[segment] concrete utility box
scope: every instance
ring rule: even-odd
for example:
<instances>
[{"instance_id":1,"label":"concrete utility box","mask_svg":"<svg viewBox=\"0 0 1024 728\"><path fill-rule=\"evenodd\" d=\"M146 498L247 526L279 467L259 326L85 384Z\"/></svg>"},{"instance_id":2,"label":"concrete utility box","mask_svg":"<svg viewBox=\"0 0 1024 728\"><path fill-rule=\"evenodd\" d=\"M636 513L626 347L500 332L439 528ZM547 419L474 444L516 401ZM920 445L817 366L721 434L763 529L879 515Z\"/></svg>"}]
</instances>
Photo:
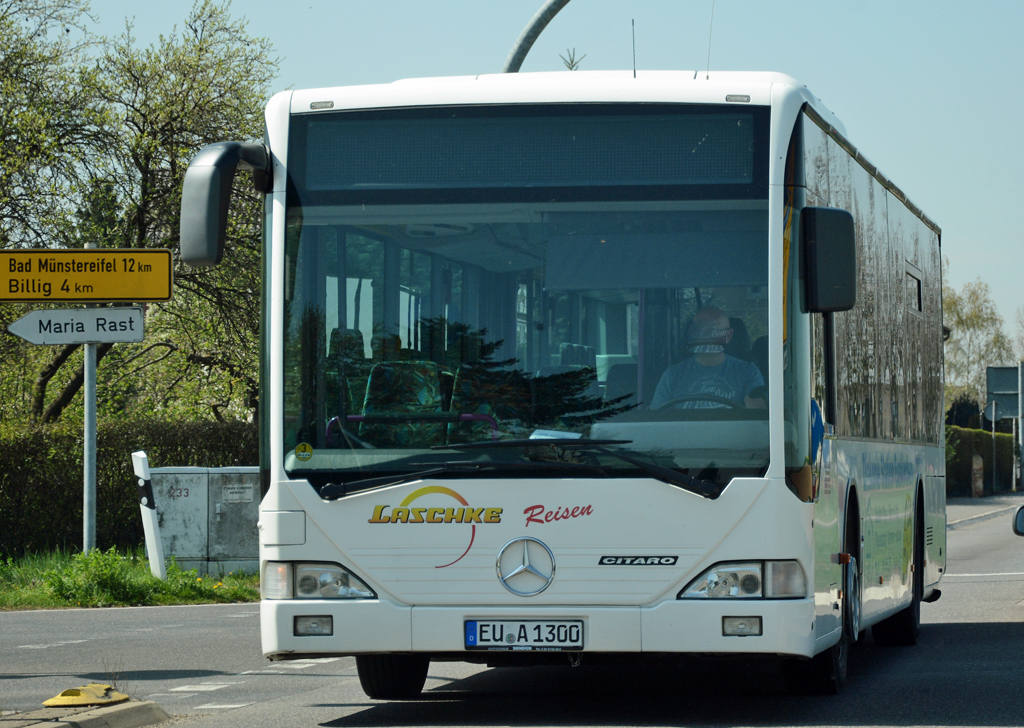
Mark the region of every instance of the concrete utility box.
<instances>
[{"instance_id":1,"label":"concrete utility box","mask_svg":"<svg viewBox=\"0 0 1024 728\"><path fill-rule=\"evenodd\" d=\"M210 468L180 467L151 468L151 479L165 558L174 556L181 569L196 569L202 574L220 575L233 571L257 572L259 564L258 559L259 475L258 467Z\"/></svg>"}]
</instances>

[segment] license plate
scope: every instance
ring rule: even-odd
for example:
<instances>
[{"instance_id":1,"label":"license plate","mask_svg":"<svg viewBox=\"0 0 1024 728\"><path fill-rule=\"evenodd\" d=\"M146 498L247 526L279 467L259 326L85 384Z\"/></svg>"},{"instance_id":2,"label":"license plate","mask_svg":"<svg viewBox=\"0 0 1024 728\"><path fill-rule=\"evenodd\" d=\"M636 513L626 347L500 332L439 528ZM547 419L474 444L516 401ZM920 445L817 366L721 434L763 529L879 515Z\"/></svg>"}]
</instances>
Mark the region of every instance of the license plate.
<instances>
[{"instance_id":1,"label":"license plate","mask_svg":"<svg viewBox=\"0 0 1024 728\"><path fill-rule=\"evenodd\" d=\"M465 625L465 649L470 650L515 651L548 651L579 650L583 648L583 622L579 620L466 620Z\"/></svg>"}]
</instances>

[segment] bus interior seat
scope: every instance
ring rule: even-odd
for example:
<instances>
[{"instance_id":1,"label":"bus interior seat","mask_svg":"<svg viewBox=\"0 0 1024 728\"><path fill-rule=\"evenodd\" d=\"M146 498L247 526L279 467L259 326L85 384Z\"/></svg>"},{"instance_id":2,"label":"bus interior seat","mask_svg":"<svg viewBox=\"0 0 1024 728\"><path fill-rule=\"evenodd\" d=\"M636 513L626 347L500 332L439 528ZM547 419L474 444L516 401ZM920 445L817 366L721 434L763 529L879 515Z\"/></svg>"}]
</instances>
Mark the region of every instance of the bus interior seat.
<instances>
[{"instance_id":1,"label":"bus interior seat","mask_svg":"<svg viewBox=\"0 0 1024 728\"><path fill-rule=\"evenodd\" d=\"M440 377L440 366L430 361L389 361L375 364L370 372L363 407L362 415L411 415L410 421L381 423L365 422L360 423L359 436L377 447L425 447L444 444L446 431L445 423L433 422L415 422L415 414L443 413L443 398Z\"/></svg>"},{"instance_id":2,"label":"bus interior seat","mask_svg":"<svg viewBox=\"0 0 1024 728\"><path fill-rule=\"evenodd\" d=\"M751 360L759 370L766 385L768 384L768 336L761 336L752 343L751 350Z\"/></svg>"},{"instance_id":3,"label":"bus interior seat","mask_svg":"<svg viewBox=\"0 0 1024 728\"><path fill-rule=\"evenodd\" d=\"M329 359L343 359L347 361L365 360L364 337L362 331L358 329L344 329L334 328L331 333L330 345L328 355Z\"/></svg>"},{"instance_id":4,"label":"bus interior seat","mask_svg":"<svg viewBox=\"0 0 1024 728\"><path fill-rule=\"evenodd\" d=\"M328 402L337 404L337 414L346 414L361 410L371 363L365 357L363 333L358 329L342 329L334 328L331 332L325 370Z\"/></svg>"},{"instance_id":5,"label":"bus interior seat","mask_svg":"<svg viewBox=\"0 0 1024 728\"><path fill-rule=\"evenodd\" d=\"M592 367L596 370L597 366L596 349L592 346L584 346L585 361L581 362L584 366Z\"/></svg>"},{"instance_id":6,"label":"bus interior seat","mask_svg":"<svg viewBox=\"0 0 1024 728\"><path fill-rule=\"evenodd\" d=\"M635 405L637 401L638 363L621 363L612 365L608 370L605 385L604 398L605 402L627 395L628 399L621 401L622 405Z\"/></svg>"},{"instance_id":7,"label":"bus interior seat","mask_svg":"<svg viewBox=\"0 0 1024 728\"><path fill-rule=\"evenodd\" d=\"M524 420L523 414L517 408L516 403L520 401L523 393L516 383L518 372L498 370L478 366L462 365L455 373L450 410L452 414L476 414L490 416L497 423L510 420ZM483 421L450 422L447 426L447 444L487 441L491 438L492 431L490 423Z\"/></svg>"},{"instance_id":8,"label":"bus interior seat","mask_svg":"<svg viewBox=\"0 0 1024 728\"><path fill-rule=\"evenodd\" d=\"M374 361L389 361L399 359L401 348L401 340L398 334L393 334L375 333L371 338L371 345L372 357Z\"/></svg>"},{"instance_id":9,"label":"bus interior seat","mask_svg":"<svg viewBox=\"0 0 1024 728\"><path fill-rule=\"evenodd\" d=\"M725 346L725 353L738 359L749 361L751 360L751 345L748 331L743 319L736 317L729 317L730 327L733 331L733 335L731 341Z\"/></svg>"},{"instance_id":10,"label":"bus interior seat","mask_svg":"<svg viewBox=\"0 0 1024 728\"><path fill-rule=\"evenodd\" d=\"M530 380L531 398L535 413L554 403L563 401L565 397L600 397L600 390L596 375L596 370L574 365L541 367Z\"/></svg>"}]
</instances>

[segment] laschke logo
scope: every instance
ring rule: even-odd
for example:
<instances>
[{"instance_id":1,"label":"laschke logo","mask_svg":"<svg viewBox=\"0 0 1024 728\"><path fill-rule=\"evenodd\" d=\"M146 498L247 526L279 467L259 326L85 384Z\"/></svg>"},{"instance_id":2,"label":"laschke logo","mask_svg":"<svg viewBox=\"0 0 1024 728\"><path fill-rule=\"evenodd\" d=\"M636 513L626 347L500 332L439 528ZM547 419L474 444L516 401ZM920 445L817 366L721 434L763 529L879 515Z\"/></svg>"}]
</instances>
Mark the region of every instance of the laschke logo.
<instances>
[{"instance_id":1,"label":"laschke logo","mask_svg":"<svg viewBox=\"0 0 1024 728\"><path fill-rule=\"evenodd\" d=\"M471 535L468 547L458 559L447 564L437 566L434 568L444 568L458 562L468 553L474 542L477 524L501 522L502 508L494 507L472 508L464 497L452 489L441 486L427 486L414 491L407 496L398 507L393 508L389 505L376 505L368 522L372 524L471 524ZM456 500L463 507L411 507L420 498L432 494L439 494L448 496Z\"/></svg>"},{"instance_id":2,"label":"laschke logo","mask_svg":"<svg viewBox=\"0 0 1024 728\"><path fill-rule=\"evenodd\" d=\"M599 561L599 565L606 566L612 565L619 566L661 566L676 565L679 556L602 556Z\"/></svg>"}]
</instances>

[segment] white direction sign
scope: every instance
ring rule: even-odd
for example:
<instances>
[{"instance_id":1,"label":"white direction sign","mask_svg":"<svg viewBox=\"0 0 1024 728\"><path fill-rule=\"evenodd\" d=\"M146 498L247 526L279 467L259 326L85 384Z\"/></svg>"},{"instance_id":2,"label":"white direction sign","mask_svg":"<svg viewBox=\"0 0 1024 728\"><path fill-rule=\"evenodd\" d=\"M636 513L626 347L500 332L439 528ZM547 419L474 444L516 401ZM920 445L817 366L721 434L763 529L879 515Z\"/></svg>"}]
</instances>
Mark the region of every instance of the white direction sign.
<instances>
[{"instance_id":1,"label":"white direction sign","mask_svg":"<svg viewBox=\"0 0 1024 728\"><path fill-rule=\"evenodd\" d=\"M8 331L34 344L47 345L142 342L143 338L143 316L141 307L117 307L113 308L40 310L31 312L8 326Z\"/></svg>"}]
</instances>

